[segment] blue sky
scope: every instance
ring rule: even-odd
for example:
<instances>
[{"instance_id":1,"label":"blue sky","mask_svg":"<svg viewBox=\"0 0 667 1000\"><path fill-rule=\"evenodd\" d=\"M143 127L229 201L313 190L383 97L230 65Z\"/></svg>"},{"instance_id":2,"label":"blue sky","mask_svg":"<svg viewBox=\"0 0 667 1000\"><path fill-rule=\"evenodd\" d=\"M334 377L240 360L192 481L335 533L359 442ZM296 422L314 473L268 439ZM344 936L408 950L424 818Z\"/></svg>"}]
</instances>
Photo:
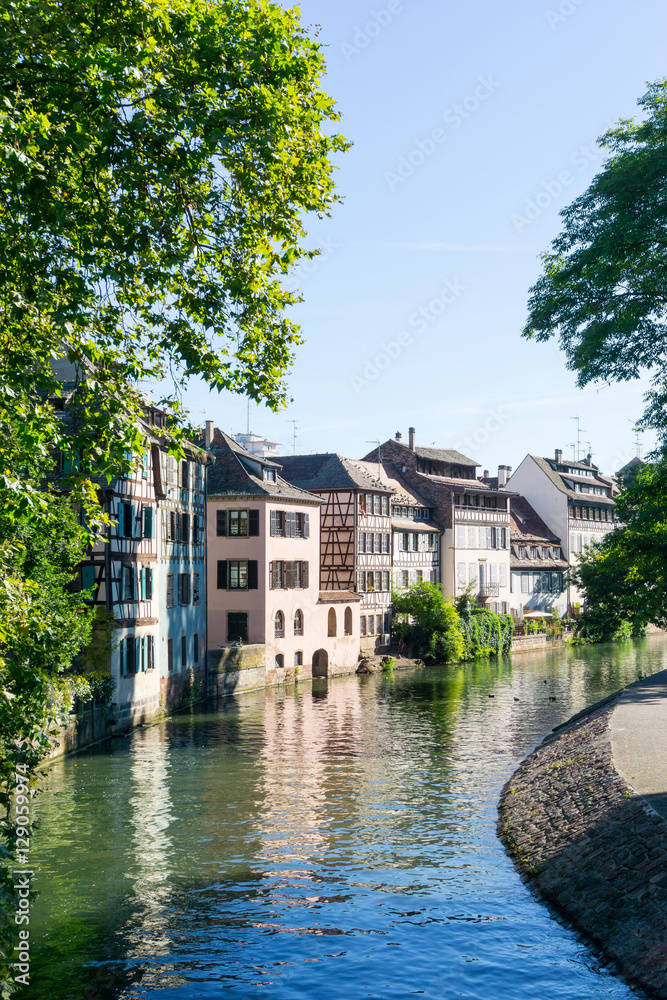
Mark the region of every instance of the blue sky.
<instances>
[{"instance_id":1,"label":"blue sky","mask_svg":"<svg viewBox=\"0 0 667 1000\"><path fill-rule=\"evenodd\" d=\"M294 404L277 414L251 404L251 429L281 443L283 453L292 453L292 419L297 422L297 452L332 451L359 458L377 441L415 425L418 444L460 448L489 470L501 463L516 467L527 451L550 455L557 446L571 456L577 414L581 420L583 446L603 469L613 472L634 454L633 422L642 411L642 382L578 389L556 344L540 345L521 339L528 290L539 274L539 256L559 230L559 211L584 190L603 162L595 141L614 120L638 115L636 103L649 81L666 75L667 8L661 0L534 0L443 2L432 0L335 0L306 0L301 6L303 23L321 25L320 40L327 44L328 74L324 84L344 115L340 131L355 144L338 162L337 185L345 200L329 221L310 220L309 245L322 247L322 255L295 279L306 301L291 313L306 337L288 381ZM197 422L210 418L229 433L246 429L246 400L208 393L194 385L185 397Z\"/></svg>"}]
</instances>

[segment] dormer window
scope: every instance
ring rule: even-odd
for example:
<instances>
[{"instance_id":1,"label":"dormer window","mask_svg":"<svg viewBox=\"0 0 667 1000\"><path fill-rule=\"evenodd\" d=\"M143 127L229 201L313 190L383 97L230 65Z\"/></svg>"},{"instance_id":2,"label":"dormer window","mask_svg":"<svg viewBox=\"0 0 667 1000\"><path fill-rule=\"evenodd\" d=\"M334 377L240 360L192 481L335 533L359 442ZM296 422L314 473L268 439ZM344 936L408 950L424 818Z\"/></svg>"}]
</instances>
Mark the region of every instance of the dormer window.
<instances>
[{"instance_id":1,"label":"dormer window","mask_svg":"<svg viewBox=\"0 0 667 1000\"><path fill-rule=\"evenodd\" d=\"M276 482L276 473L274 468L263 467L263 480L269 482Z\"/></svg>"}]
</instances>

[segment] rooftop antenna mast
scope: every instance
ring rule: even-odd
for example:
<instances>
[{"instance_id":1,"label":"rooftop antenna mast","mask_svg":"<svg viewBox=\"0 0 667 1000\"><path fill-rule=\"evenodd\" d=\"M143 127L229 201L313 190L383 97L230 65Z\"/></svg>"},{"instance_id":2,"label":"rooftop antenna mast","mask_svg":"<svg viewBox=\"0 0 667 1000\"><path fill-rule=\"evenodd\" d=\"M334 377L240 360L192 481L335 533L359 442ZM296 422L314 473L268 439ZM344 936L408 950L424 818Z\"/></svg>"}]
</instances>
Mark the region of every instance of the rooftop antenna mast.
<instances>
[{"instance_id":1,"label":"rooftop antenna mast","mask_svg":"<svg viewBox=\"0 0 667 1000\"><path fill-rule=\"evenodd\" d=\"M577 424L576 459L577 463L580 461L581 443L581 434L587 432L580 427L580 418L577 416L575 416L570 418L575 420Z\"/></svg>"},{"instance_id":2,"label":"rooftop antenna mast","mask_svg":"<svg viewBox=\"0 0 667 1000\"><path fill-rule=\"evenodd\" d=\"M382 480L382 469L381 446L381 440L367 440L366 444L367 443L373 443L377 445L378 463L378 478L381 483Z\"/></svg>"},{"instance_id":3,"label":"rooftop antenna mast","mask_svg":"<svg viewBox=\"0 0 667 1000\"><path fill-rule=\"evenodd\" d=\"M296 420L292 419L287 421L293 423L293 455L296 455L296 445L297 433L298 429Z\"/></svg>"}]
</instances>

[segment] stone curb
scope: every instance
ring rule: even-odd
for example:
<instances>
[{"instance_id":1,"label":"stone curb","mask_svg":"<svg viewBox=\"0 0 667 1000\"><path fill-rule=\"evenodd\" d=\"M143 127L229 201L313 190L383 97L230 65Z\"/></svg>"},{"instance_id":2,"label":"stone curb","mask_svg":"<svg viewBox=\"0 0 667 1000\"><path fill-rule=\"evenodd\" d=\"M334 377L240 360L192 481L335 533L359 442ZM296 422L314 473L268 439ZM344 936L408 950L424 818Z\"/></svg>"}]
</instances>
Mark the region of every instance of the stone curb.
<instances>
[{"instance_id":1,"label":"stone curb","mask_svg":"<svg viewBox=\"0 0 667 1000\"><path fill-rule=\"evenodd\" d=\"M622 692L581 713L546 737L542 744L526 758L503 789L499 805L498 835L522 876L541 897L563 915L617 965L625 978L660 1000L667 1000L667 824L642 797L636 794L615 770L612 757L610 719Z\"/></svg>"}]
</instances>

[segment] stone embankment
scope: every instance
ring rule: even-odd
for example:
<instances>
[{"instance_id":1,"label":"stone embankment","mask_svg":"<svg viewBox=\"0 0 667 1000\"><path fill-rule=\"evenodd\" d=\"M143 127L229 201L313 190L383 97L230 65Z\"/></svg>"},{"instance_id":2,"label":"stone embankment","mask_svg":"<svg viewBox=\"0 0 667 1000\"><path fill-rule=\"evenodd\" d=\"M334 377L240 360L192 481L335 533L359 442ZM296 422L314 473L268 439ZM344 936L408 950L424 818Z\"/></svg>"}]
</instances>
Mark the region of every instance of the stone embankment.
<instances>
[{"instance_id":1,"label":"stone embankment","mask_svg":"<svg viewBox=\"0 0 667 1000\"><path fill-rule=\"evenodd\" d=\"M578 715L553 733L523 762L503 790L500 805L499 835L523 876L541 896L614 961L627 979L641 987L651 996L667 1000L667 822L621 776L614 765L611 722L616 705L632 688Z\"/></svg>"}]
</instances>

